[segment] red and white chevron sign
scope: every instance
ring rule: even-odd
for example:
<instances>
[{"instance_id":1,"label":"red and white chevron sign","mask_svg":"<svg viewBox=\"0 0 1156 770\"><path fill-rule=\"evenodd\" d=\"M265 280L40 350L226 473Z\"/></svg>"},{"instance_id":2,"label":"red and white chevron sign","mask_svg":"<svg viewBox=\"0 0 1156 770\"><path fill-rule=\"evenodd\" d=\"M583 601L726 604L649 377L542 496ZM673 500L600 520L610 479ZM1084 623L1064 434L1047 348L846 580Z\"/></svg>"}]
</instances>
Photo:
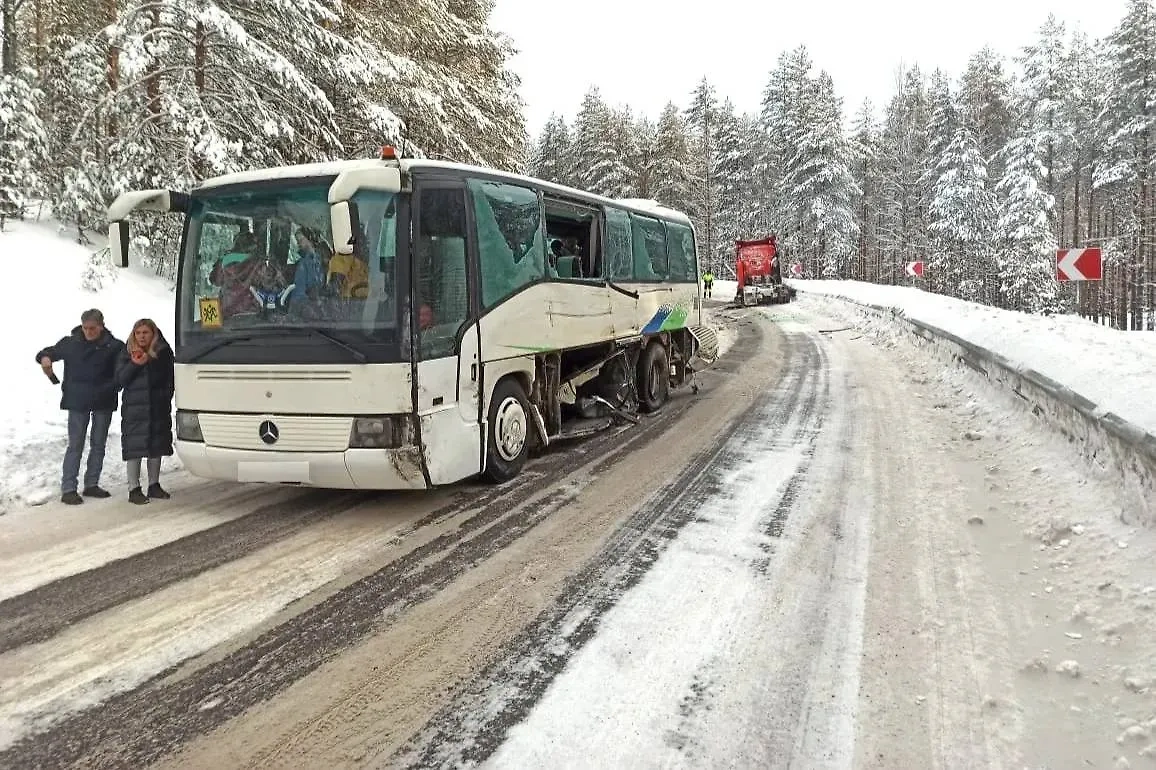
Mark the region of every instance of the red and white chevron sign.
<instances>
[{"instance_id":1,"label":"red and white chevron sign","mask_svg":"<svg viewBox=\"0 0 1156 770\"><path fill-rule=\"evenodd\" d=\"M1056 280L1061 281L1102 281L1102 250L1097 247L1085 248L1062 249L1057 251Z\"/></svg>"},{"instance_id":2,"label":"red and white chevron sign","mask_svg":"<svg viewBox=\"0 0 1156 770\"><path fill-rule=\"evenodd\" d=\"M905 268L905 274L910 277L917 278L922 278L924 271L924 263L921 261L906 263Z\"/></svg>"}]
</instances>

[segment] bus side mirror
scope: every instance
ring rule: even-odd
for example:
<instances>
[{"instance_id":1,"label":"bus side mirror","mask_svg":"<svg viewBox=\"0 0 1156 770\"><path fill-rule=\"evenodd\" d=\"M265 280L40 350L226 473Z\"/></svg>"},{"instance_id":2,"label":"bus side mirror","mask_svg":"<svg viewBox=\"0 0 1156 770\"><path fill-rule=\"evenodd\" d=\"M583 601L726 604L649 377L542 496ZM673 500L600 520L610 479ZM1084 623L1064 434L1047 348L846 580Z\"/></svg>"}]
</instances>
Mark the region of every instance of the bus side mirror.
<instances>
[{"instance_id":1,"label":"bus side mirror","mask_svg":"<svg viewBox=\"0 0 1156 770\"><path fill-rule=\"evenodd\" d=\"M357 207L355 203L346 200L331 204L331 230L334 253L346 255L354 253L355 234L359 231L359 225Z\"/></svg>"},{"instance_id":2,"label":"bus side mirror","mask_svg":"<svg viewBox=\"0 0 1156 770\"><path fill-rule=\"evenodd\" d=\"M112 256L120 267L127 268L129 263L129 226L127 221L121 220L110 223L109 230L109 247Z\"/></svg>"}]
</instances>

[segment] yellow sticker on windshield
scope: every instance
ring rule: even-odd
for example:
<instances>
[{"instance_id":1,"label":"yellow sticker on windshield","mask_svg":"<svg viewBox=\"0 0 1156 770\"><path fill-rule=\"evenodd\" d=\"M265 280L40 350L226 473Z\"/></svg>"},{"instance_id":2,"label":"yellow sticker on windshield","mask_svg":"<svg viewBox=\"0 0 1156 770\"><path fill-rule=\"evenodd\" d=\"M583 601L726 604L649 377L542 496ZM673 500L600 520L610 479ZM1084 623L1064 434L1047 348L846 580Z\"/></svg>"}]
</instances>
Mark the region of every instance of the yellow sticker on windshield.
<instances>
[{"instance_id":1,"label":"yellow sticker on windshield","mask_svg":"<svg viewBox=\"0 0 1156 770\"><path fill-rule=\"evenodd\" d=\"M222 322L219 298L213 297L199 299L199 304L200 315L202 328L221 328Z\"/></svg>"}]
</instances>

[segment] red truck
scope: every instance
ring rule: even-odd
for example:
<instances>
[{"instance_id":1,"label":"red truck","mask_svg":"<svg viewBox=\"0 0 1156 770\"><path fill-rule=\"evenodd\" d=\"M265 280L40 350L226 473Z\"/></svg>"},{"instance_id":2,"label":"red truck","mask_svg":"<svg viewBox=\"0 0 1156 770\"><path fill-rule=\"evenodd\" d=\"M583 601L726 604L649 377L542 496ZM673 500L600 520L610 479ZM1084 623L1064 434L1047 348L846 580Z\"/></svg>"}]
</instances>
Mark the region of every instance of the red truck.
<instances>
[{"instance_id":1,"label":"red truck","mask_svg":"<svg viewBox=\"0 0 1156 770\"><path fill-rule=\"evenodd\" d=\"M778 304L790 302L797 292L783 282L780 260L775 235L769 237L757 240L736 240L736 267L737 287L735 303L740 306L763 304Z\"/></svg>"}]
</instances>

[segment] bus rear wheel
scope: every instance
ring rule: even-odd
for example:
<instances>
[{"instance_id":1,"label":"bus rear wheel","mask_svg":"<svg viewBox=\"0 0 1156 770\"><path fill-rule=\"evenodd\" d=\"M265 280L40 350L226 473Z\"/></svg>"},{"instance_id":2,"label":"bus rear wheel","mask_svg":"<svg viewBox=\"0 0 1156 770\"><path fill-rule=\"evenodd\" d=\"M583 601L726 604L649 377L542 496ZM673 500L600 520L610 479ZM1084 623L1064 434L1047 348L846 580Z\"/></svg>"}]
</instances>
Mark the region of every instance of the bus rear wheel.
<instances>
[{"instance_id":1,"label":"bus rear wheel","mask_svg":"<svg viewBox=\"0 0 1156 770\"><path fill-rule=\"evenodd\" d=\"M670 367L669 358L665 349L659 342L655 341L646 347L639 359L637 367L637 389L639 403L644 412L656 412L667 400L669 395L670 377Z\"/></svg>"},{"instance_id":2,"label":"bus rear wheel","mask_svg":"<svg viewBox=\"0 0 1156 770\"><path fill-rule=\"evenodd\" d=\"M524 390L515 378L507 378L498 383L491 397L488 420L487 457L484 477L494 483L505 483L518 475L527 461L531 440L531 409Z\"/></svg>"}]
</instances>

